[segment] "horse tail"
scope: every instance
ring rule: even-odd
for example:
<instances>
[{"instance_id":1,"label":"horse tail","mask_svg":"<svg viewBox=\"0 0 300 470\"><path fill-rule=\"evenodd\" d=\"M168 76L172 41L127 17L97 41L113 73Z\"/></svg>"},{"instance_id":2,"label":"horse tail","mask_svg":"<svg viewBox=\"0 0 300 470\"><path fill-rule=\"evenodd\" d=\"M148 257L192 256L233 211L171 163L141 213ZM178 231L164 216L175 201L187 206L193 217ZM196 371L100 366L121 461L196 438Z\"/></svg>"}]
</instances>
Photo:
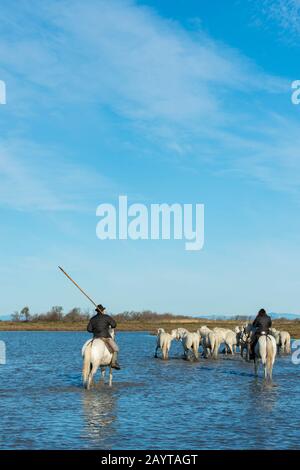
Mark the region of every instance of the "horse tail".
<instances>
[{"instance_id":1,"label":"horse tail","mask_svg":"<svg viewBox=\"0 0 300 470\"><path fill-rule=\"evenodd\" d=\"M214 354L214 358L217 359L218 357L219 350L220 346L220 342L219 339L216 339L215 342Z\"/></svg>"},{"instance_id":2,"label":"horse tail","mask_svg":"<svg viewBox=\"0 0 300 470\"><path fill-rule=\"evenodd\" d=\"M290 335L287 333L286 332L282 346L284 352L288 354L292 353L291 352L290 339Z\"/></svg>"},{"instance_id":3,"label":"horse tail","mask_svg":"<svg viewBox=\"0 0 300 470\"><path fill-rule=\"evenodd\" d=\"M91 357L92 343L94 342L90 341L92 342L88 343L84 351L83 362L82 374L83 384L86 385L88 380L91 369Z\"/></svg>"},{"instance_id":4,"label":"horse tail","mask_svg":"<svg viewBox=\"0 0 300 470\"><path fill-rule=\"evenodd\" d=\"M266 365L267 375L271 380L272 376L272 372L274 360L275 358L273 344L272 338L268 335L266 335Z\"/></svg>"},{"instance_id":5,"label":"horse tail","mask_svg":"<svg viewBox=\"0 0 300 470\"><path fill-rule=\"evenodd\" d=\"M218 351L219 347L218 341L215 335L214 334L210 334L209 337L211 348L212 357L215 359L216 359L218 355Z\"/></svg>"},{"instance_id":6,"label":"horse tail","mask_svg":"<svg viewBox=\"0 0 300 470\"><path fill-rule=\"evenodd\" d=\"M193 350L195 358L198 359L199 357L199 351L198 353L199 348L199 344L196 338L194 338L193 343Z\"/></svg>"},{"instance_id":7,"label":"horse tail","mask_svg":"<svg viewBox=\"0 0 300 470\"><path fill-rule=\"evenodd\" d=\"M167 359L168 351L168 346L167 341L164 341L164 342L162 346L162 355L164 360Z\"/></svg>"}]
</instances>

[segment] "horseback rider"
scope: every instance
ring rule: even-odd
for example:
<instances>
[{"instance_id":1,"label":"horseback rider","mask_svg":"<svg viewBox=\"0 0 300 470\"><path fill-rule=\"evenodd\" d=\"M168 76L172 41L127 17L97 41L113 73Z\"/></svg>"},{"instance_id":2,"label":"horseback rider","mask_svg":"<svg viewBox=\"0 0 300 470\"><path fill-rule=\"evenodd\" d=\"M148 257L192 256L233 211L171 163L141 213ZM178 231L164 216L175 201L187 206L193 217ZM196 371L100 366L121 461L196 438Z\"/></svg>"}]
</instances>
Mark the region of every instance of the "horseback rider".
<instances>
[{"instance_id":1,"label":"horseback rider","mask_svg":"<svg viewBox=\"0 0 300 470\"><path fill-rule=\"evenodd\" d=\"M269 331L272 325L272 321L270 316L266 313L265 309L260 309L252 325L254 332L250 345L250 360L254 360L255 356L255 347L257 343L260 336L264 334L267 335L269 334Z\"/></svg>"},{"instance_id":2,"label":"horseback rider","mask_svg":"<svg viewBox=\"0 0 300 470\"><path fill-rule=\"evenodd\" d=\"M110 335L109 328L116 328L117 325L115 320L104 312L107 310L100 304L98 304L95 310L97 312L96 315L91 318L87 327L87 331L90 333L93 333L94 338L99 338L103 340L113 352L112 361L111 367L115 369L120 370L120 366L117 361L118 354L119 350L118 346L114 340Z\"/></svg>"}]
</instances>

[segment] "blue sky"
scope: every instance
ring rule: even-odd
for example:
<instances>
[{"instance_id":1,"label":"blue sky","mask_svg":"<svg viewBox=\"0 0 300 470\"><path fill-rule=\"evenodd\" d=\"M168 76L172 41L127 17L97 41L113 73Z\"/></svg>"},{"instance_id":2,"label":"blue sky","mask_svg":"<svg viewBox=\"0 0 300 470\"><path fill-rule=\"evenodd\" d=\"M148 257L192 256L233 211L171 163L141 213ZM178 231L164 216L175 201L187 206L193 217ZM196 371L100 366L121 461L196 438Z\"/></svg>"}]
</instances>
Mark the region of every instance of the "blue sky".
<instances>
[{"instance_id":1,"label":"blue sky","mask_svg":"<svg viewBox=\"0 0 300 470\"><path fill-rule=\"evenodd\" d=\"M44 311L53 305L88 308L89 304L56 268L61 265L98 301L106 305L111 313L134 309L148 309L186 314L253 314L262 306L271 311L299 313L300 157L300 107L291 104L291 82L299 78L300 0L226 1L116 1L2 1L0 25L0 79L7 83L7 105L0 105L0 180L1 248L0 279L1 291L0 314L6 315L27 305L35 312ZM153 203L203 203L205 207L205 246L200 252L186 252L183 241L101 241L96 238L96 207L103 202L116 204L119 194L127 194L130 202Z\"/></svg>"}]
</instances>

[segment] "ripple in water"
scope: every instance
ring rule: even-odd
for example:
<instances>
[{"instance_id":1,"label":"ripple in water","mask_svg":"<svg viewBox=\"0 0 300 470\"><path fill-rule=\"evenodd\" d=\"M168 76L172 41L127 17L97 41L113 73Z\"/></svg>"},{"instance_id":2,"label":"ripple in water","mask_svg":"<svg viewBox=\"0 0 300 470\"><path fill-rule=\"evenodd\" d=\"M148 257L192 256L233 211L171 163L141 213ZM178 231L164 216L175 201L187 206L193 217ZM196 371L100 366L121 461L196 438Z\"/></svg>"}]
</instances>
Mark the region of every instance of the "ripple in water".
<instances>
[{"instance_id":1,"label":"ripple in water","mask_svg":"<svg viewBox=\"0 0 300 470\"><path fill-rule=\"evenodd\" d=\"M143 333L118 333L118 340L121 350L122 371L114 373L114 383L112 389L102 383L90 391L83 390L81 383L81 348L88 335L80 332L0 332L0 339L5 341L7 346L7 364L0 367L0 410L1 416L0 449L232 449L279 449L300 448L298 434L300 415L299 411L300 367L292 364L290 357L278 358L274 370L274 383L269 385L254 377L252 364L245 363L239 356L222 358L217 361L200 359L196 364L181 360L181 346L178 342L172 345L170 360L166 362L153 358L156 337Z\"/></svg>"}]
</instances>

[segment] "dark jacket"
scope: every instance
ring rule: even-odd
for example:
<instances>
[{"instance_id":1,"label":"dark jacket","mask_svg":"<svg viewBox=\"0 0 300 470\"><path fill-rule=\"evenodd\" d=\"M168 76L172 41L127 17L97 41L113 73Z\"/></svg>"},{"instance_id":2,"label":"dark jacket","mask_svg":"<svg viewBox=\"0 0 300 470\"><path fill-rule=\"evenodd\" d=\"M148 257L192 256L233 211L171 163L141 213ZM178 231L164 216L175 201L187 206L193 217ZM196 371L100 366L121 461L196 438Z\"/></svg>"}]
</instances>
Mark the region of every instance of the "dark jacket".
<instances>
[{"instance_id":1,"label":"dark jacket","mask_svg":"<svg viewBox=\"0 0 300 470\"><path fill-rule=\"evenodd\" d=\"M94 338L104 337L102 338L110 338L111 336L109 332L109 327L114 328L116 327L116 322L113 318L106 314L97 314L91 318L87 327L87 331L94 334Z\"/></svg>"},{"instance_id":2,"label":"dark jacket","mask_svg":"<svg viewBox=\"0 0 300 470\"><path fill-rule=\"evenodd\" d=\"M262 316L257 316L253 323L253 325L256 329L256 333L259 334L260 334L264 331L267 335L269 333L269 329L270 327L271 329L272 323L271 317L266 314Z\"/></svg>"}]
</instances>

